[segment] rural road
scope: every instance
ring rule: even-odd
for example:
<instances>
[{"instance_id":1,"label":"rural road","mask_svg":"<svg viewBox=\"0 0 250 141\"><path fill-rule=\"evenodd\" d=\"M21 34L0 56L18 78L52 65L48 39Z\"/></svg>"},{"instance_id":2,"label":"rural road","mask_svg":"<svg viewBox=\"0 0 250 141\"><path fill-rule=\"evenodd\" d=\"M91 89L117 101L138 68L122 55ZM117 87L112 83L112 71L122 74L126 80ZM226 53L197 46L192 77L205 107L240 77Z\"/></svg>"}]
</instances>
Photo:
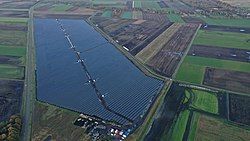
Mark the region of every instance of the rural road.
<instances>
[{"instance_id":1,"label":"rural road","mask_svg":"<svg viewBox=\"0 0 250 141\"><path fill-rule=\"evenodd\" d=\"M30 141L31 139L31 132L32 118L33 108L35 97L35 57L34 45L33 32L33 6L29 11L28 31L27 39L26 64L25 74L26 80L25 78L24 86L22 112L22 117L23 121L22 126L21 141Z\"/></svg>"}]
</instances>

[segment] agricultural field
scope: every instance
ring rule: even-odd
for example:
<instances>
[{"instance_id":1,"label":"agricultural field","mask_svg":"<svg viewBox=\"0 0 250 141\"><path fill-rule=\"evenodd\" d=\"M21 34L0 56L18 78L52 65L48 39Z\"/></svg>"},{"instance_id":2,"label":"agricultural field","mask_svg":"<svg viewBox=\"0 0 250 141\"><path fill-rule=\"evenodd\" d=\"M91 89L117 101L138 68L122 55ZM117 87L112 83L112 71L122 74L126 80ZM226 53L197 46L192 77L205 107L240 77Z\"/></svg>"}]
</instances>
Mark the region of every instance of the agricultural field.
<instances>
[{"instance_id":1,"label":"agricultural field","mask_svg":"<svg viewBox=\"0 0 250 141\"><path fill-rule=\"evenodd\" d=\"M153 12L147 11L143 11L142 14L143 19L146 20L152 21L156 21L160 23L168 22L172 21L171 22L173 21L169 20L167 16L165 15L167 14L160 14Z\"/></svg>"},{"instance_id":2,"label":"agricultural field","mask_svg":"<svg viewBox=\"0 0 250 141\"><path fill-rule=\"evenodd\" d=\"M199 31L193 43L193 44L202 45L208 45L215 46L232 48L245 49L250 49L250 34L238 33L227 32L211 31L203 30L199 30Z\"/></svg>"},{"instance_id":3,"label":"agricultural field","mask_svg":"<svg viewBox=\"0 0 250 141\"><path fill-rule=\"evenodd\" d=\"M189 117L190 111L188 110L184 110L186 111L182 111L178 116L178 119L176 121L174 126L173 127L172 131L168 133L169 135L168 140L175 141L182 141L183 139L183 138L186 128Z\"/></svg>"},{"instance_id":4,"label":"agricultural field","mask_svg":"<svg viewBox=\"0 0 250 141\"><path fill-rule=\"evenodd\" d=\"M250 131L249 129L245 129L236 125L233 125L222 119L204 115L199 115L198 118L194 119L196 120L198 119L197 123L194 123L197 125L193 125L191 130L192 132L189 137L195 141L211 140L216 141L224 140L237 141L241 140L242 141L246 141L250 140ZM195 131L195 135L194 133Z\"/></svg>"},{"instance_id":5,"label":"agricultural field","mask_svg":"<svg viewBox=\"0 0 250 141\"><path fill-rule=\"evenodd\" d=\"M1 103L0 110L0 122L8 120L11 115L18 114L20 113L21 108L23 85L24 85L22 81L3 80L0 80L0 105ZM2 71L0 68L0 72Z\"/></svg>"},{"instance_id":6,"label":"agricultural field","mask_svg":"<svg viewBox=\"0 0 250 141\"><path fill-rule=\"evenodd\" d=\"M131 13L133 14L132 17L134 19L143 19L143 15L141 11L137 11L135 10Z\"/></svg>"},{"instance_id":7,"label":"agricultural field","mask_svg":"<svg viewBox=\"0 0 250 141\"><path fill-rule=\"evenodd\" d=\"M12 138L19 139L20 132L21 128L20 127L22 123L18 122L19 126L12 121L16 116L21 114L22 101L23 97L24 81L25 77L26 53L27 40L28 24L28 10L0 10L0 71L0 117L0 133L1 135L0 140L5 138L9 139ZM13 2L0 3L0 8L18 7L24 9L28 6L25 2L21 1L17 3ZM3 136L8 133L7 137ZM12 126L13 123L14 129ZM15 133L12 131L15 130ZM8 131L5 130L8 129Z\"/></svg>"},{"instance_id":8,"label":"agricultural field","mask_svg":"<svg viewBox=\"0 0 250 141\"><path fill-rule=\"evenodd\" d=\"M186 56L183 62L180 67L176 76L176 79L183 81L199 84L202 84L205 71L205 68L208 67L224 69L239 71L244 72L249 72L250 68L249 70L250 65L249 63L243 62L233 61L216 59L212 58L199 57L193 56Z\"/></svg>"},{"instance_id":9,"label":"agricultural field","mask_svg":"<svg viewBox=\"0 0 250 141\"><path fill-rule=\"evenodd\" d=\"M147 63L148 66L158 73L165 76L170 77L174 74L175 70L179 63L182 57L186 50L189 46L196 32L199 27L199 25L193 24L183 24L171 37L164 45L160 50L160 51L155 54Z\"/></svg>"},{"instance_id":10,"label":"agricultural field","mask_svg":"<svg viewBox=\"0 0 250 141\"><path fill-rule=\"evenodd\" d=\"M227 60L237 61L244 62L250 62L250 50L242 49L232 48L220 47L204 45L192 45L188 53L189 56L194 56L210 58L220 59Z\"/></svg>"},{"instance_id":11,"label":"agricultural field","mask_svg":"<svg viewBox=\"0 0 250 141\"><path fill-rule=\"evenodd\" d=\"M34 5L37 1L38 0L24 0L20 1L16 0L4 0L0 2L0 8L7 8L12 9L10 8L17 9L28 9Z\"/></svg>"},{"instance_id":12,"label":"agricultural field","mask_svg":"<svg viewBox=\"0 0 250 141\"><path fill-rule=\"evenodd\" d=\"M250 32L250 28L244 27L239 27L227 26L215 25L211 25L203 24L201 27L202 30L215 31L230 32L242 33L246 33L249 34Z\"/></svg>"},{"instance_id":13,"label":"agricultural field","mask_svg":"<svg viewBox=\"0 0 250 141\"><path fill-rule=\"evenodd\" d=\"M205 111L210 113L217 114L218 114L219 111L218 106L218 101L217 94L215 93L204 91L197 90L193 89L186 89L185 92L185 97L190 101L188 101L190 105L189 106L196 109Z\"/></svg>"},{"instance_id":14,"label":"agricultural field","mask_svg":"<svg viewBox=\"0 0 250 141\"><path fill-rule=\"evenodd\" d=\"M83 129L73 125L73 121L79 116L79 114L65 109L59 108L55 106L40 102L35 102L34 117L33 116L32 140L58 140L62 141L73 140L80 140L89 141L91 140L89 136L85 134Z\"/></svg>"},{"instance_id":15,"label":"agricultural field","mask_svg":"<svg viewBox=\"0 0 250 141\"><path fill-rule=\"evenodd\" d=\"M149 44L141 51L135 56L142 62L145 63L149 61L152 57L156 55L156 53L160 51L163 47L165 43L166 44L171 38L171 36L173 36L178 30L182 25L177 23L174 23L161 34L154 40Z\"/></svg>"},{"instance_id":16,"label":"agricultural field","mask_svg":"<svg viewBox=\"0 0 250 141\"><path fill-rule=\"evenodd\" d=\"M61 12L66 11L73 7L72 5L68 4L54 4L49 10L52 12Z\"/></svg>"},{"instance_id":17,"label":"agricultural field","mask_svg":"<svg viewBox=\"0 0 250 141\"><path fill-rule=\"evenodd\" d=\"M237 92L246 93L248 93L250 90L250 80L249 82L250 73L244 72L235 71L229 70L218 69L210 68L206 68L204 76L203 84L214 87L220 88Z\"/></svg>"},{"instance_id":18,"label":"agricultural field","mask_svg":"<svg viewBox=\"0 0 250 141\"><path fill-rule=\"evenodd\" d=\"M113 11L107 10L103 12L101 16L104 17L110 17L108 18L112 17L112 12Z\"/></svg>"},{"instance_id":19,"label":"agricultural field","mask_svg":"<svg viewBox=\"0 0 250 141\"><path fill-rule=\"evenodd\" d=\"M194 140L194 136L196 131L197 121L200 114L200 113L204 114L208 113L209 114L218 114L218 104L217 93L201 90L189 88L185 88L183 92L184 98L183 96L182 107L182 111L176 116L174 124L173 123L171 129L168 133L162 140L172 140L177 141L190 140Z\"/></svg>"},{"instance_id":20,"label":"agricultural field","mask_svg":"<svg viewBox=\"0 0 250 141\"><path fill-rule=\"evenodd\" d=\"M201 84L233 91L245 93L249 92L249 87L245 80L247 80L250 71L249 58L250 44L249 40L250 34L248 34L249 30L248 28L229 27L221 26L202 26L202 30L199 31L188 53L181 65L176 76L176 79L183 81L194 83Z\"/></svg>"},{"instance_id":21,"label":"agricultural field","mask_svg":"<svg viewBox=\"0 0 250 141\"><path fill-rule=\"evenodd\" d=\"M230 5L243 8L250 9L250 4L248 0L220 0L220 1L230 4Z\"/></svg>"},{"instance_id":22,"label":"agricultural field","mask_svg":"<svg viewBox=\"0 0 250 141\"><path fill-rule=\"evenodd\" d=\"M184 23L184 21L181 16L181 15L170 12L171 13L167 14L168 19L172 22L180 23Z\"/></svg>"},{"instance_id":23,"label":"agricultural field","mask_svg":"<svg viewBox=\"0 0 250 141\"><path fill-rule=\"evenodd\" d=\"M146 47L146 45L152 41L160 34L172 24L172 23L168 22L164 23L160 23L156 21L151 21L143 20L145 21L140 20L110 19L104 18L97 16L96 17L92 17L91 21L107 34L116 42L124 48L133 55L135 55L139 52L144 48Z\"/></svg>"},{"instance_id":24,"label":"agricultural field","mask_svg":"<svg viewBox=\"0 0 250 141\"><path fill-rule=\"evenodd\" d=\"M9 10L0 10L0 17L5 17L20 18L28 18L29 14L28 16L28 11L23 11Z\"/></svg>"},{"instance_id":25,"label":"agricultural field","mask_svg":"<svg viewBox=\"0 0 250 141\"><path fill-rule=\"evenodd\" d=\"M229 97L229 109L230 107L229 116L230 120L235 122L238 123L250 126L250 108L249 104L250 102L250 98L249 96L245 96L241 95L230 94Z\"/></svg>"},{"instance_id":26,"label":"agricultural field","mask_svg":"<svg viewBox=\"0 0 250 141\"><path fill-rule=\"evenodd\" d=\"M219 17L220 18L212 17L199 17L199 19L203 20L206 24L211 25L223 26L236 27L249 28L250 26L250 21L249 19L235 18L227 18L221 17L223 18Z\"/></svg>"},{"instance_id":27,"label":"agricultural field","mask_svg":"<svg viewBox=\"0 0 250 141\"><path fill-rule=\"evenodd\" d=\"M122 13L121 18L128 19L132 19L133 15L132 16L132 12L126 11Z\"/></svg>"},{"instance_id":28,"label":"agricultural field","mask_svg":"<svg viewBox=\"0 0 250 141\"><path fill-rule=\"evenodd\" d=\"M161 9L160 5L156 2L158 1L141 1L142 8L146 9L150 9L159 10Z\"/></svg>"}]
</instances>

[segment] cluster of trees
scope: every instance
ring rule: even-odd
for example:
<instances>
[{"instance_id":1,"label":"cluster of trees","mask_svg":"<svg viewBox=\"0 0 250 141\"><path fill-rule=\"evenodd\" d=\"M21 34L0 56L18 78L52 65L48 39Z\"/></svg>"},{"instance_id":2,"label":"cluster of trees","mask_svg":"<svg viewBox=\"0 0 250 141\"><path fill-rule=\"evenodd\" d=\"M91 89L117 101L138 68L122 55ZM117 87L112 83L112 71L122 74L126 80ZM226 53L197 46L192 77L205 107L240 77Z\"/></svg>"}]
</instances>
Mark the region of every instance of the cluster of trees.
<instances>
[{"instance_id":1,"label":"cluster of trees","mask_svg":"<svg viewBox=\"0 0 250 141\"><path fill-rule=\"evenodd\" d=\"M1 140L8 141L18 141L20 136L21 128L22 124L20 115L14 115L10 117L9 121L1 122L0 125L0 140L3 141Z\"/></svg>"}]
</instances>

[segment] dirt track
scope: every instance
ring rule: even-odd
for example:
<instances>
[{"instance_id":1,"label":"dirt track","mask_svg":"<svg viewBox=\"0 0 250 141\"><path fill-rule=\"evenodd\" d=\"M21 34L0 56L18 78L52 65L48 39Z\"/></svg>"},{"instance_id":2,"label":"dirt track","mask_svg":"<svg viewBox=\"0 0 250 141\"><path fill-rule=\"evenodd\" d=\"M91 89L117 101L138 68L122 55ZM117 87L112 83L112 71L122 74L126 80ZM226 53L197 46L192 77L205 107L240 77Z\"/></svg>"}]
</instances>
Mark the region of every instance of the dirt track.
<instances>
[{"instance_id":1,"label":"dirt track","mask_svg":"<svg viewBox=\"0 0 250 141\"><path fill-rule=\"evenodd\" d=\"M240 49L231 48L217 47L213 46L197 45L193 45L190 50L189 49L188 55L204 57L220 59L229 60L245 62L250 62L250 50L246 50Z\"/></svg>"},{"instance_id":2,"label":"dirt track","mask_svg":"<svg viewBox=\"0 0 250 141\"><path fill-rule=\"evenodd\" d=\"M237 92L246 93L248 93L249 95L250 89L250 73L235 71L230 70L226 70L211 68L206 68L204 76L203 84L206 85L214 87L220 88Z\"/></svg>"}]
</instances>

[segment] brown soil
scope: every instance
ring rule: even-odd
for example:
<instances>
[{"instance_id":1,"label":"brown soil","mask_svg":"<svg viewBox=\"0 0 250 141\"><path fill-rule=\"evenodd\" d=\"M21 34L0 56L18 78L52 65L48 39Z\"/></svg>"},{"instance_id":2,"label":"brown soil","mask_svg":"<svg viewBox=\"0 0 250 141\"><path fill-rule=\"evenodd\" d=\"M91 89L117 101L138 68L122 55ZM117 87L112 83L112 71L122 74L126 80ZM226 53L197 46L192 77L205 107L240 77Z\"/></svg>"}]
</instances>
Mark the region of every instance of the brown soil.
<instances>
[{"instance_id":1,"label":"brown soil","mask_svg":"<svg viewBox=\"0 0 250 141\"><path fill-rule=\"evenodd\" d=\"M239 49L233 48L217 47L213 46L197 45L193 45L189 51L188 54L189 55L204 57L220 59L229 60L245 62L250 62L250 50ZM249 55L248 53L249 51Z\"/></svg>"},{"instance_id":2,"label":"brown soil","mask_svg":"<svg viewBox=\"0 0 250 141\"><path fill-rule=\"evenodd\" d=\"M211 68L206 68L204 76L203 84L214 87L220 88L237 92L248 93L249 95L250 89L250 73L235 71L230 70L226 70Z\"/></svg>"}]
</instances>

